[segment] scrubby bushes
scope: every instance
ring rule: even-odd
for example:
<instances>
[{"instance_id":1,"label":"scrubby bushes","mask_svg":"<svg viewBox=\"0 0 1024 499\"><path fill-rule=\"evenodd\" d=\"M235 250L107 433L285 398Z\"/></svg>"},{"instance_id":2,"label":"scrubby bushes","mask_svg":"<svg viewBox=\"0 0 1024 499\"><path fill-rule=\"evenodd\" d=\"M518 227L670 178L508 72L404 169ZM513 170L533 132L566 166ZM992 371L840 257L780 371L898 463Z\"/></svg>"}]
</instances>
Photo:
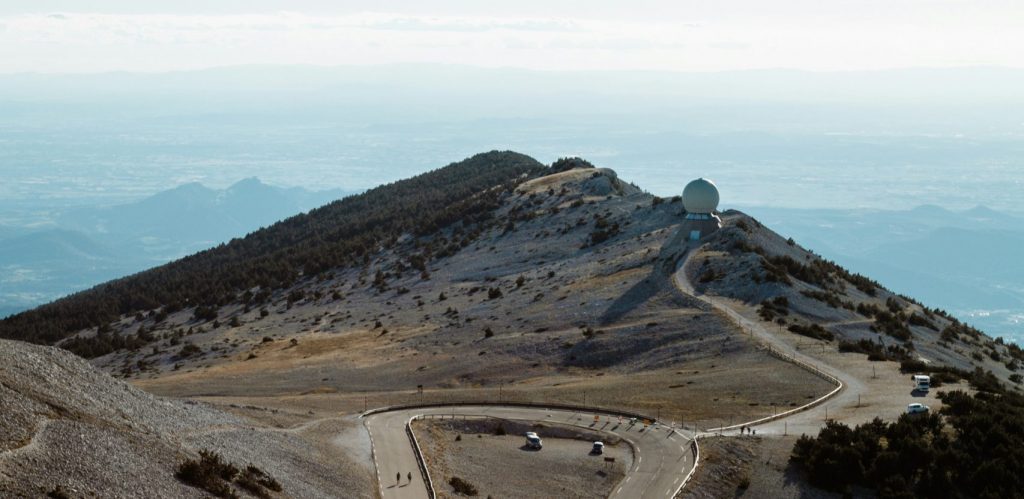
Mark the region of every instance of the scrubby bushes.
<instances>
[{"instance_id":1,"label":"scrubby bushes","mask_svg":"<svg viewBox=\"0 0 1024 499\"><path fill-rule=\"evenodd\" d=\"M895 314L885 311L879 311L875 316L875 322L871 327L872 331L881 332L900 340L905 341L912 339L912 333L902 319L902 314Z\"/></svg>"},{"instance_id":2,"label":"scrubby bushes","mask_svg":"<svg viewBox=\"0 0 1024 499\"><path fill-rule=\"evenodd\" d=\"M832 291L802 290L801 294L809 298L823 302L833 308L842 308L850 310L854 309L852 302L842 300L838 294Z\"/></svg>"},{"instance_id":3,"label":"scrubby bushes","mask_svg":"<svg viewBox=\"0 0 1024 499\"><path fill-rule=\"evenodd\" d=\"M834 334L817 324L804 325L794 324L788 327L788 330L794 333L816 339L830 341L834 339Z\"/></svg>"},{"instance_id":4,"label":"scrubby bushes","mask_svg":"<svg viewBox=\"0 0 1024 499\"><path fill-rule=\"evenodd\" d=\"M1024 485L1024 431L1024 397L1004 390L997 384L998 393L982 392L972 396L960 391L939 394L944 406L939 414L904 415L891 424L877 420L852 428L830 421L817 437L802 436L794 447L790 460L804 469L811 484L825 489L849 494L854 486L873 489L882 498L941 497L979 497L988 498L1019 497Z\"/></svg>"},{"instance_id":5,"label":"scrubby bushes","mask_svg":"<svg viewBox=\"0 0 1024 499\"><path fill-rule=\"evenodd\" d=\"M479 492L475 486L463 479L455 476L449 479L449 483L457 494L469 496L477 496Z\"/></svg>"},{"instance_id":6,"label":"scrubby bushes","mask_svg":"<svg viewBox=\"0 0 1024 499\"><path fill-rule=\"evenodd\" d=\"M762 301L761 306L758 310L758 313L761 318L766 321L771 321L778 316L785 316L789 315L789 304L788 299L784 296L777 296L769 300Z\"/></svg>"},{"instance_id":7,"label":"scrubby bushes","mask_svg":"<svg viewBox=\"0 0 1024 499\"><path fill-rule=\"evenodd\" d=\"M908 350L898 345L890 345L888 346L865 339L861 339L856 342L845 341L840 341L838 347L839 351L844 353L848 352L861 353L868 355L868 361L874 361L903 360L908 358Z\"/></svg>"},{"instance_id":8,"label":"scrubby bushes","mask_svg":"<svg viewBox=\"0 0 1024 499\"><path fill-rule=\"evenodd\" d=\"M179 466L175 475L180 480L189 485L203 490L217 497L226 498L235 498L239 497L230 484L233 482L253 495L262 499L271 497L268 491L281 492L282 488L279 482L255 466L249 465L243 471L226 461L217 453L207 450L201 450L199 460L187 460Z\"/></svg>"}]
</instances>

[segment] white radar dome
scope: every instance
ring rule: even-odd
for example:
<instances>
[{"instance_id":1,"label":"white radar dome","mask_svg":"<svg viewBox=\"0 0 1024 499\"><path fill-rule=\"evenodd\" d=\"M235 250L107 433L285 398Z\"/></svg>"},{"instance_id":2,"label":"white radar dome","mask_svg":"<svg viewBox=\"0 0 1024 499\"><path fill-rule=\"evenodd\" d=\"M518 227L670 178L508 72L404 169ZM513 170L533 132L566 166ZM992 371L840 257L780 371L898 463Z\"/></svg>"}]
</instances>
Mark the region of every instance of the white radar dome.
<instances>
[{"instance_id":1,"label":"white radar dome","mask_svg":"<svg viewBox=\"0 0 1024 499\"><path fill-rule=\"evenodd\" d=\"M720 198L718 190L714 183L709 180L703 178L699 178L688 183L683 191L682 200L686 212L691 213L713 213L717 208Z\"/></svg>"}]
</instances>

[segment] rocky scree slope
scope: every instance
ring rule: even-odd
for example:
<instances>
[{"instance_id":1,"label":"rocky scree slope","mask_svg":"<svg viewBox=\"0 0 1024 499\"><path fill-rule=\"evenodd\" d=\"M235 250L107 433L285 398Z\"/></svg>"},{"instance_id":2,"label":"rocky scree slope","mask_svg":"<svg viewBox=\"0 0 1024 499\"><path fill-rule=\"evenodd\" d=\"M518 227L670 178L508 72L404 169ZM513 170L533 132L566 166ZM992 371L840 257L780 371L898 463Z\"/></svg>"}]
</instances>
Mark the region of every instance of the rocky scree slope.
<instances>
[{"instance_id":1,"label":"rocky scree slope","mask_svg":"<svg viewBox=\"0 0 1024 499\"><path fill-rule=\"evenodd\" d=\"M63 350L0 339L0 497L38 497L58 490L74 496L116 497L203 497L207 494L181 483L174 476L178 465L204 448L219 452L228 461L242 467L253 464L280 481L287 496L314 497L333 494L340 490L370 490L369 477L352 471L360 469L339 455L339 462L317 461L312 446L297 435L254 427L238 417L214 409L204 404L156 397L98 371L83 360Z\"/></svg>"}]
</instances>

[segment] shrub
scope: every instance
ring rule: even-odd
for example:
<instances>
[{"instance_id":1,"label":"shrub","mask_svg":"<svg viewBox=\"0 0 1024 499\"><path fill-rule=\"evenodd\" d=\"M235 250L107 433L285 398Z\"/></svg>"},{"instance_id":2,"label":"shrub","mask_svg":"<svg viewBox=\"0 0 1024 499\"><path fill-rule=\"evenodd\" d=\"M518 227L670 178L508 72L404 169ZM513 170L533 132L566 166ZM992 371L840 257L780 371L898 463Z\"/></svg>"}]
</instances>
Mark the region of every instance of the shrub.
<instances>
[{"instance_id":1,"label":"shrub","mask_svg":"<svg viewBox=\"0 0 1024 499\"><path fill-rule=\"evenodd\" d=\"M788 330L794 333L820 340L830 341L834 339L834 334L817 324L811 324L806 326L795 324L789 326Z\"/></svg>"},{"instance_id":2,"label":"shrub","mask_svg":"<svg viewBox=\"0 0 1024 499\"><path fill-rule=\"evenodd\" d=\"M191 343L187 343L178 353L178 358L187 358L201 353L203 349Z\"/></svg>"},{"instance_id":3,"label":"shrub","mask_svg":"<svg viewBox=\"0 0 1024 499\"><path fill-rule=\"evenodd\" d=\"M939 414L903 416L891 424L877 420L852 428L830 421L817 437L802 436L792 450L791 461L802 466L812 484L833 491L848 493L852 487L863 487L874 490L879 497L1018 497L1024 472L1024 434L1018 430L1024 422L1024 397L1014 392L1007 391L995 380L989 380L993 391L972 395L959 391L938 394L944 405ZM990 373L977 371L970 376L979 379L989 378Z\"/></svg>"},{"instance_id":4,"label":"shrub","mask_svg":"<svg viewBox=\"0 0 1024 499\"><path fill-rule=\"evenodd\" d=\"M240 472L236 467L222 460L219 454L206 450L201 450L199 460L187 460L179 466L175 476L184 483L206 491L217 497L228 498L237 498L229 483Z\"/></svg>"},{"instance_id":5,"label":"shrub","mask_svg":"<svg viewBox=\"0 0 1024 499\"><path fill-rule=\"evenodd\" d=\"M449 485L453 487L454 491L458 494L469 496L477 496L479 492L478 492L477 488L468 482L458 477L453 476L449 481Z\"/></svg>"},{"instance_id":6,"label":"shrub","mask_svg":"<svg viewBox=\"0 0 1024 499\"><path fill-rule=\"evenodd\" d=\"M239 470L236 466L223 460L220 455L208 450L201 450L199 460L187 460L179 466L175 476L184 483L208 492L216 497L229 498L238 498L230 483L233 481L240 487L258 498L265 499L271 497L267 491L282 492L282 487L279 482L258 468L251 464L243 470Z\"/></svg>"},{"instance_id":7,"label":"shrub","mask_svg":"<svg viewBox=\"0 0 1024 499\"><path fill-rule=\"evenodd\" d=\"M236 483L241 487L253 495L262 499L267 499L271 495L266 491L282 492L282 487L279 482L255 466L251 464L236 478Z\"/></svg>"}]
</instances>

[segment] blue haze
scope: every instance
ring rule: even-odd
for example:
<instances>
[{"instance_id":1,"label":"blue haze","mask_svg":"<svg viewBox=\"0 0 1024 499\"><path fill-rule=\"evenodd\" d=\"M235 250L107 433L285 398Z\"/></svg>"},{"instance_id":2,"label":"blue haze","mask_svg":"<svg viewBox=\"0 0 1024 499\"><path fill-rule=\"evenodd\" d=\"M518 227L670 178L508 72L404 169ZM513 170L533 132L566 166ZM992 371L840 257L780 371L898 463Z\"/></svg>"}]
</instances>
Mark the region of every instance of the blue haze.
<instances>
[{"instance_id":1,"label":"blue haze","mask_svg":"<svg viewBox=\"0 0 1024 499\"><path fill-rule=\"evenodd\" d=\"M724 205L743 208L818 252L912 296L955 313L998 334L1014 337L1022 332L1014 318L1024 314L1022 264L1014 257L1022 227L1015 221L1000 225L976 220L1024 214L1024 71L993 68L832 73L761 71L721 73L548 72L414 65L366 67L243 67L167 74L1 75L0 84L0 313L54 298L124 272L100 266L71 279L62 265L83 254L105 261L112 247L134 250L136 270L212 245L324 201L310 192L337 188L332 197L414 175L487 149L514 149L546 162L568 155L581 155L656 194L675 195L690 178L706 175L720 184ZM220 191L254 175L279 189L303 187L307 202L267 201L276 210L250 225L222 222L220 232L176 230L169 221L150 224L108 219L121 210L109 207L135 203L167 190L196 189L194 181ZM173 213L177 204L159 196L149 204ZM962 265L969 259L985 259L987 267ZM53 286L33 288L40 274ZM957 245L957 241L984 241L983 245Z\"/></svg>"}]
</instances>

